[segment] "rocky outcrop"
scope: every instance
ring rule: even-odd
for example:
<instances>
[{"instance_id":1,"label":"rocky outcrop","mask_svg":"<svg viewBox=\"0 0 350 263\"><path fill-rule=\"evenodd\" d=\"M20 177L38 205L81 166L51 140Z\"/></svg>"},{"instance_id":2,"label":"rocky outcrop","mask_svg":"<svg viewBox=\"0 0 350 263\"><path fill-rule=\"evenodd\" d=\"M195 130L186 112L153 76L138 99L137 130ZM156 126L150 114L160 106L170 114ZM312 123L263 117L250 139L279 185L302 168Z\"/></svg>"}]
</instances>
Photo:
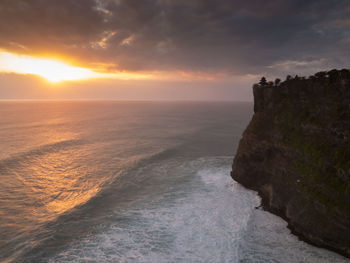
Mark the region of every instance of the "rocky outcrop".
<instances>
[{"instance_id":1,"label":"rocky outcrop","mask_svg":"<svg viewBox=\"0 0 350 263\"><path fill-rule=\"evenodd\" d=\"M328 248L350 257L350 70L333 70L328 72L320 72L308 78L288 77L286 81L277 84L263 82L253 86L254 100L254 115L243 135L233 162L231 175L233 179L250 189L256 190L262 198L262 204L264 208L284 218L288 223L291 230L301 238L317 246Z\"/></svg>"}]
</instances>

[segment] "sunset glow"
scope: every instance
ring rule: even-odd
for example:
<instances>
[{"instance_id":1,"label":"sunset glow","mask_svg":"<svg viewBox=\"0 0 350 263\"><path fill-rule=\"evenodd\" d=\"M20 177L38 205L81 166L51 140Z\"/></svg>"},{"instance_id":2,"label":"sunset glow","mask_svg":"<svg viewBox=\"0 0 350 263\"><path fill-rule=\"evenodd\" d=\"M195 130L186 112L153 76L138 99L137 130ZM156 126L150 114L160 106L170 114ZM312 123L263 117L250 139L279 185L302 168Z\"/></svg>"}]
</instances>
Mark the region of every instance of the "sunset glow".
<instances>
[{"instance_id":1,"label":"sunset glow","mask_svg":"<svg viewBox=\"0 0 350 263\"><path fill-rule=\"evenodd\" d=\"M0 52L0 72L11 73L36 75L44 78L48 81L54 83L65 81L71 81L91 79L101 78L112 79L145 79L150 77L144 74L137 74L121 72L122 73L104 73L94 72L93 70L86 68L72 66L59 60L38 58L29 56L22 56L6 52Z\"/></svg>"}]
</instances>

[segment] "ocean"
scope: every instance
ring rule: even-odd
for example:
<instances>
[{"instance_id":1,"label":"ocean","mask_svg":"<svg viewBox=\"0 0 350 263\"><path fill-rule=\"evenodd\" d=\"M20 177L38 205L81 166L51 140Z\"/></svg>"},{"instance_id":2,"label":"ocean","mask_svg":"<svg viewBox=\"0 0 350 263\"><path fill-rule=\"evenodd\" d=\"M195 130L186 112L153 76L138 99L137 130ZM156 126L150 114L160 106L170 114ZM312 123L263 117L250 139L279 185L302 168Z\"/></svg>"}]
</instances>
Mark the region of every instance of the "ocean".
<instances>
[{"instance_id":1,"label":"ocean","mask_svg":"<svg viewBox=\"0 0 350 263\"><path fill-rule=\"evenodd\" d=\"M252 115L253 103L233 102L129 102L107 101L22 101L15 102L5 101L0 104L0 262L234 262L295 262L326 263L349 262L343 257L330 251L312 246L293 236L282 219L258 208L261 201L256 192L245 189L230 178L231 164L242 134Z\"/></svg>"}]
</instances>

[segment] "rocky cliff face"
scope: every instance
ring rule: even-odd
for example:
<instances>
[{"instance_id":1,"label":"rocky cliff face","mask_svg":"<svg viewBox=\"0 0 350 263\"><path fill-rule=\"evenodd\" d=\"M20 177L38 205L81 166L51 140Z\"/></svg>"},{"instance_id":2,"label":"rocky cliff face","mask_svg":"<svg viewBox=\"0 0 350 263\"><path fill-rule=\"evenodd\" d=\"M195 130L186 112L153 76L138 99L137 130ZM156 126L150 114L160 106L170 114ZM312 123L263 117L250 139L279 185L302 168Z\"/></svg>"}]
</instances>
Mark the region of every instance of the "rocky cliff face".
<instances>
[{"instance_id":1,"label":"rocky cliff face","mask_svg":"<svg viewBox=\"0 0 350 263\"><path fill-rule=\"evenodd\" d=\"M253 86L254 98L254 115L243 135L233 162L232 177L244 186L259 192L264 208L286 219L292 232L296 234L303 239L318 246L329 248L350 258L350 70L333 70L328 72L320 72L309 78L290 78L278 85L263 82Z\"/></svg>"}]
</instances>

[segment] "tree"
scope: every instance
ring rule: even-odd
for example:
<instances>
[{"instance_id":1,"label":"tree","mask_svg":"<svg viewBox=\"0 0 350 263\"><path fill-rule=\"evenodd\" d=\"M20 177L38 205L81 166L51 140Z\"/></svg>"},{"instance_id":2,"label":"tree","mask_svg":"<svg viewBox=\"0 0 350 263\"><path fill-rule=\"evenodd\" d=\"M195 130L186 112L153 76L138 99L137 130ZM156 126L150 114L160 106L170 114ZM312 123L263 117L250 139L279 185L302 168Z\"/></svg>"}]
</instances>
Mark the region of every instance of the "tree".
<instances>
[{"instance_id":1,"label":"tree","mask_svg":"<svg viewBox=\"0 0 350 263\"><path fill-rule=\"evenodd\" d=\"M276 78L275 81L275 86L278 86L280 84L281 80L282 79Z\"/></svg>"},{"instance_id":2,"label":"tree","mask_svg":"<svg viewBox=\"0 0 350 263\"><path fill-rule=\"evenodd\" d=\"M346 69L342 69L341 71L340 69L340 76L345 79L350 79L350 70Z\"/></svg>"},{"instance_id":3,"label":"tree","mask_svg":"<svg viewBox=\"0 0 350 263\"><path fill-rule=\"evenodd\" d=\"M291 78L291 75L287 75L286 79L287 81L291 80L292 76Z\"/></svg>"},{"instance_id":4,"label":"tree","mask_svg":"<svg viewBox=\"0 0 350 263\"><path fill-rule=\"evenodd\" d=\"M311 77L310 75L308 79L313 81L317 78L315 76L311 75Z\"/></svg>"},{"instance_id":5,"label":"tree","mask_svg":"<svg viewBox=\"0 0 350 263\"><path fill-rule=\"evenodd\" d=\"M330 82L332 83L337 81L340 76L339 71L335 69L328 71L327 74L329 77Z\"/></svg>"},{"instance_id":6,"label":"tree","mask_svg":"<svg viewBox=\"0 0 350 263\"><path fill-rule=\"evenodd\" d=\"M267 84L266 78L264 77L262 77L259 83L262 87L263 86Z\"/></svg>"},{"instance_id":7,"label":"tree","mask_svg":"<svg viewBox=\"0 0 350 263\"><path fill-rule=\"evenodd\" d=\"M326 77L327 73L324 71L320 71L322 72L317 72L315 75L317 78L322 79Z\"/></svg>"}]
</instances>

